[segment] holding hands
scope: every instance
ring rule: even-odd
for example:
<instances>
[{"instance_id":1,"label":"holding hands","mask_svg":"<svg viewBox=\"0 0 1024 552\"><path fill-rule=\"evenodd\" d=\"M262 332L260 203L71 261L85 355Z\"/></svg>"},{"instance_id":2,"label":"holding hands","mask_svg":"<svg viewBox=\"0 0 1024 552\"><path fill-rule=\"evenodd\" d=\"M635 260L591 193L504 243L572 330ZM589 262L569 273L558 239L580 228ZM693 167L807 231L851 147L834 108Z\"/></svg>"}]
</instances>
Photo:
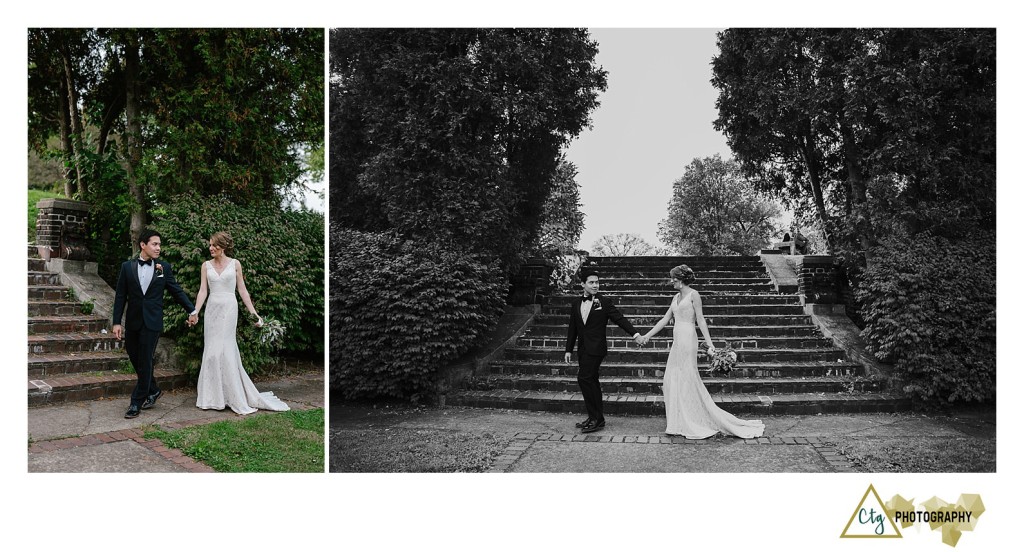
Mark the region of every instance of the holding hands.
<instances>
[{"instance_id":1,"label":"holding hands","mask_svg":"<svg viewBox=\"0 0 1024 552\"><path fill-rule=\"evenodd\" d=\"M189 327L191 327L195 326L198 322L198 313L193 312L189 315L186 322Z\"/></svg>"},{"instance_id":2,"label":"holding hands","mask_svg":"<svg viewBox=\"0 0 1024 552\"><path fill-rule=\"evenodd\" d=\"M645 345L649 341L650 337L649 335L642 335L638 334L634 336L634 340L637 344L637 345L641 347Z\"/></svg>"}]
</instances>

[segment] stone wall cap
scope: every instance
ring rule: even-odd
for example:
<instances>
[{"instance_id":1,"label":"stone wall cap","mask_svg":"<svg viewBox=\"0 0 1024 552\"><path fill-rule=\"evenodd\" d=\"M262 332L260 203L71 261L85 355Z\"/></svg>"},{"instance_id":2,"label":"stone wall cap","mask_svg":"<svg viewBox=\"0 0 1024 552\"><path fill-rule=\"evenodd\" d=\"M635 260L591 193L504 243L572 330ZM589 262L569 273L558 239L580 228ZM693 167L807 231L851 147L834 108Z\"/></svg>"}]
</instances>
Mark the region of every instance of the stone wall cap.
<instances>
[{"instance_id":1,"label":"stone wall cap","mask_svg":"<svg viewBox=\"0 0 1024 552\"><path fill-rule=\"evenodd\" d=\"M805 264L834 264L834 257L830 255L804 255L801 261Z\"/></svg>"},{"instance_id":2,"label":"stone wall cap","mask_svg":"<svg viewBox=\"0 0 1024 552\"><path fill-rule=\"evenodd\" d=\"M63 198L45 198L36 203L37 208L56 208L78 210L88 211L91 207L90 203L82 201L74 200Z\"/></svg>"}]
</instances>

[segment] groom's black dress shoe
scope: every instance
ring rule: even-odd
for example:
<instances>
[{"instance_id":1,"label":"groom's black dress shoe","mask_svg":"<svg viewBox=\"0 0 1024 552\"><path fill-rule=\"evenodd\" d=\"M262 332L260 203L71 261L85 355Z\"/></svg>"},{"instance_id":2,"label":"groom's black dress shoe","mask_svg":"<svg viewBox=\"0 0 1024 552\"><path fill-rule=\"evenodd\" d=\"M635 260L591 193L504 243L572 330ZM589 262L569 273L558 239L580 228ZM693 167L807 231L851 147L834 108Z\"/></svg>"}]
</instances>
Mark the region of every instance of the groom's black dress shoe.
<instances>
[{"instance_id":1,"label":"groom's black dress shoe","mask_svg":"<svg viewBox=\"0 0 1024 552\"><path fill-rule=\"evenodd\" d=\"M589 433L599 431L605 427L605 420L598 422L592 420L581 428L582 433Z\"/></svg>"},{"instance_id":2,"label":"groom's black dress shoe","mask_svg":"<svg viewBox=\"0 0 1024 552\"><path fill-rule=\"evenodd\" d=\"M125 413L124 417L127 419L135 418L139 416L140 412L140 408L138 405L132 404Z\"/></svg>"},{"instance_id":3,"label":"groom's black dress shoe","mask_svg":"<svg viewBox=\"0 0 1024 552\"><path fill-rule=\"evenodd\" d=\"M143 409L148 409L153 407L156 401L162 394L162 390L158 390L157 392L153 394L148 396L146 400L143 403L141 407Z\"/></svg>"},{"instance_id":4,"label":"groom's black dress shoe","mask_svg":"<svg viewBox=\"0 0 1024 552\"><path fill-rule=\"evenodd\" d=\"M592 419L588 417L588 418L580 422L577 422L575 425L576 428L581 428L589 424L592 420Z\"/></svg>"}]
</instances>

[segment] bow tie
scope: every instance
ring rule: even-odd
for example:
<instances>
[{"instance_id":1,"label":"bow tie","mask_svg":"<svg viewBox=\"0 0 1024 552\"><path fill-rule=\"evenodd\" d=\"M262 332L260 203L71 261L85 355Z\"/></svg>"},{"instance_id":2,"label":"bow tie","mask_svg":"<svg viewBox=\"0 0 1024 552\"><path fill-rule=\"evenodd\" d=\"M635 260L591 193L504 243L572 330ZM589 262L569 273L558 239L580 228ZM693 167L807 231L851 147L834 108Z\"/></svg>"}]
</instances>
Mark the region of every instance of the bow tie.
<instances>
[{"instance_id":1,"label":"bow tie","mask_svg":"<svg viewBox=\"0 0 1024 552\"><path fill-rule=\"evenodd\" d=\"M596 296L592 295L584 295L583 300L584 301L589 301L593 300Z\"/></svg>"},{"instance_id":2,"label":"bow tie","mask_svg":"<svg viewBox=\"0 0 1024 552\"><path fill-rule=\"evenodd\" d=\"M146 265L150 265L154 264L152 259L146 260L140 258L138 259L137 259L140 266Z\"/></svg>"}]
</instances>

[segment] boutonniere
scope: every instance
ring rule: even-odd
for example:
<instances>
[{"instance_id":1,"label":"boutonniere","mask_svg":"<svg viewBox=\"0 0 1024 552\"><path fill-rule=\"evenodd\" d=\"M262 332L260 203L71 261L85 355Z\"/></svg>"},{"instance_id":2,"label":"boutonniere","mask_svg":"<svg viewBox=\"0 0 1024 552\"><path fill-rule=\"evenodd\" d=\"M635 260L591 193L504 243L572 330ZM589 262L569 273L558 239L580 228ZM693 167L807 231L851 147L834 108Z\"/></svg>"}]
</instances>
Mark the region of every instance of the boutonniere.
<instances>
[{"instance_id":1,"label":"boutonniere","mask_svg":"<svg viewBox=\"0 0 1024 552\"><path fill-rule=\"evenodd\" d=\"M154 262L154 269L156 273L158 278L162 278L164 276L163 272L163 268L162 264L161 264Z\"/></svg>"},{"instance_id":2,"label":"boutonniere","mask_svg":"<svg viewBox=\"0 0 1024 552\"><path fill-rule=\"evenodd\" d=\"M595 310L602 310L602 307L600 301L597 297L594 297L593 301L593 305L592 309Z\"/></svg>"}]
</instances>

